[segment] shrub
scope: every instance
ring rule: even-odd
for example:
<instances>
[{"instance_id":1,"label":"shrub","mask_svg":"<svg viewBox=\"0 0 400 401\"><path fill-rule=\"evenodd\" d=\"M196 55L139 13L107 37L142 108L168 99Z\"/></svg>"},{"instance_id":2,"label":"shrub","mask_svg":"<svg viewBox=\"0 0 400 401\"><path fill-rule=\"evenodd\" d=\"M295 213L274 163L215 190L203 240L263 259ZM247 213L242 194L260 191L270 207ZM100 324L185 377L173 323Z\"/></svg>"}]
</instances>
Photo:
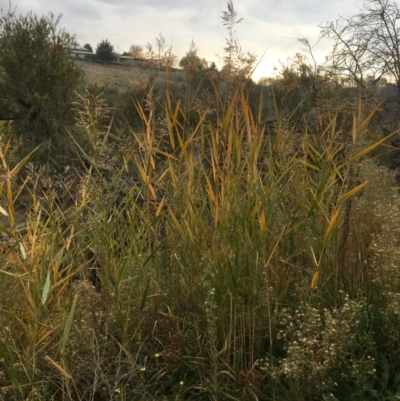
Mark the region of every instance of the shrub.
<instances>
[{"instance_id":1,"label":"shrub","mask_svg":"<svg viewBox=\"0 0 400 401\"><path fill-rule=\"evenodd\" d=\"M43 141L50 141L50 152L54 151L57 142L66 140L64 125L71 120L73 99L81 81L82 73L70 56L70 50L77 45L74 38L63 30L57 30L60 17L56 19L51 13L46 17L39 18L31 13L25 16L16 16L14 12L9 11L0 18L0 68L2 75L0 86L1 108L0 119L14 121L10 128L10 134L14 137L21 136L26 147L36 146Z\"/></svg>"},{"instance_id":2,"label":"shrub","mask_svg":"<svg viewBox=\"0 0 400 401\"><path fill-rule=\"evenodd\" d=\"M96 50L96 56L98 60L105 62L110 62L114 61L115 57L113 52L114 48L108 40L104 40L98 44Z\"/></svg>"}]
</instances>

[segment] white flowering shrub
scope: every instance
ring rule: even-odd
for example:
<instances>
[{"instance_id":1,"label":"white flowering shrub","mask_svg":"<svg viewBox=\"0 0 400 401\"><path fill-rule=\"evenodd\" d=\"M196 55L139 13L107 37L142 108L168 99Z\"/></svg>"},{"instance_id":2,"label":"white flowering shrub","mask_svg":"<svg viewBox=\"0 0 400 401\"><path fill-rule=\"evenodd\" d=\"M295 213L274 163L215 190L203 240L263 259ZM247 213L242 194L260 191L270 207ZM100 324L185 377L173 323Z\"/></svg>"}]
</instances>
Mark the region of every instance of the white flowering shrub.
<instances>
[{"instance_id":1,"label":"white flowering shrub","mask_svg":"<svg viewBox=\"0 0 400 401\"><path fill-rule=\"evenodd\" d=\"M391 357L400 360L400 338L399 334L400 320L400 198L396 181L395 172L383 167L379 167L370 162L360 166L360 177L364 180L369 180L369 184L365 188L362 196L356 200L353 216L355 229L363 233L363 240L367 243L370 250L365 256L364 265L365 277L369 282L369 291L370 302L374 305L375 315L381 319L381 326L378 330L386 336L382 340Z\"/></svg>"},{"instance_id":2,"label":"white flowering shrub","mask_svg":"<svg viewBox=\"0 0 400 401\"><path fill-rule=\"evenodd\" d=\"M365 302L352 300L346 295L343 301L343 306L332 310L325 309L321 312L317 309L308 305L303 305L293 312L289 309L282 309L278 323L277 340L283 342L283 355L278 359L278 363L274 368L265 362L260 368L269 374L274 382L282 385L286 390L287 394L297 400L318 400L325 399L334 400L336 395L342 392L345 386L364 385L375 373L375 363L374 358L366 353L366 349L372 349L373 342L367 329L368 325L368 309Z\"/></svg>"}]
</instances>

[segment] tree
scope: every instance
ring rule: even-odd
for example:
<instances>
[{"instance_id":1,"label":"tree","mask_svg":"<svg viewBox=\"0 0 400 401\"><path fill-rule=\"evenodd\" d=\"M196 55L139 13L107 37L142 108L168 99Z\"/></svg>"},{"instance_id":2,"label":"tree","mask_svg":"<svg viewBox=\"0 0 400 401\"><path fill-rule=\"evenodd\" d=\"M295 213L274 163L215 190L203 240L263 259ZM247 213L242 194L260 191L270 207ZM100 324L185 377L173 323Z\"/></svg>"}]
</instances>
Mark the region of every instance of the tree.
<instances>
[{"instance_id":1,"label":"tree","mask_svg":"<svg viewBox=\"0 0 400 401\"><path fill-rule=\"evenodd\" d=\"M180 59L179 66L184 70L187 75L192 76L195 72L207 69L208 67L208 62L203 58L202 60L197 54L197 48L192 40L189 51L187 51L185 56Z\"/></svg>"},{"instance_id":2,"label":"tree","mask_svg":"<svg viewBox=\"0 0 400 401\"><path fill-rule=\"evenodd\" d=\"M138 58L142 58L143 56L143 47L139 45L132 45L129 50L129 55L132 57Z\"/></svg>"},{"instance_id":3,"label":"tree","mask_svg":"<svg viewBox=\"0 0 400 401\"><path fill-rule=\"evenodd\" d=\"M215 62L211 62L208 67L209 70L212 71L218 71L217 67Z\"/></svg>"},{"instance_id":4,"label":"tree","mask_svg":"<svg viewBox=\"0 0 400 401\"><path fill-rule=\"evenodd\" d=\"M98 60L105 62L110 62L114 60L115 58L113 51L114 49L110 42L108 40L104 40L98 44L96 50L96 55Z\"/></svg>"},{"instance_id":5,"label":"tree","mask_svg":"<svg viewBox=\"0 0 400 401\"><path fill-rule=\"evenodd\" d=\"M333 49L330 57L332 73L351 78L358 87L365 89L374 89L385 76L397 89L397 101L400 103L400 9L395 1L387 0L365 0L363 7L358 14L349 18L341 18L336 21L320 26L322 37L327 37L333 39Z\"/></svg>"},{"instance_id":6,"label":"tree","mask_svg":"<svg viewBox=\"0 0 400 401\"><path fill-rule=\"evenodd\" d=\"M0 120L15 120L10 129L12 134L19 134L24 136L24 144L28 138L36 142L46 139L52 139L62 132L64 127L71 115L75 92L79 85L83 74L71 56L71 51L77 44L74 37L62 30L56 29L61 17L55 19L53 14L39 18L32 13L17 17L14 10L1 15L0 24Z\"/></svg>"},{"instance_id":7,"label":"tree","mask_svg":"<svg viewBox=\"0 0 400 401\"><path fill-rule=\"evenodd\" d=\"M91 45L87 43L88 44L86 44L82 47L87 50L89 52L93 53L93 50Z\"/></svg>"},{"instance_id":8,"label":"tree","mask_svg":"<svg viewBox=\"0 0 400 401\"><path fill-rule=\"evenodd\" d=\"M93 53L93 49L91 45L87 43L88 44L86 44L82 47L87 50L87 51L91 53L90 54L86 54L84 57L89 60L94 60L94 56L95 57Z\"/></svg>"}]
</instances>

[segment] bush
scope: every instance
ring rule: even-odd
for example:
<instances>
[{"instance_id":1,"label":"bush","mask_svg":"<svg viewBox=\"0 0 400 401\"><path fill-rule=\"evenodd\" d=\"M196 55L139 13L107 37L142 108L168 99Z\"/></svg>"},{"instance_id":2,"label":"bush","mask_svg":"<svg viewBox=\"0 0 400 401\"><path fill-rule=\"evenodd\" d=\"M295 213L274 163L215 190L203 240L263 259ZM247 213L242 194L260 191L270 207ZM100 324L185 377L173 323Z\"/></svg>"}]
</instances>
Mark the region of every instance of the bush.
<instances>
[{"instance_id":1,"label":"bush","mask_svg":"<svg viewBox=\"0 0 400 401\"><path fill-rule=\"evenodd\" d=\"M82 72L70 56L70 50L76 46L75 39L63 30L56 30L60 18L55 19L53 14L39 18L30 12L27 16L16 16L14 12L9 12L0 18L0 69L2 76L0 83L0 103L1 107L0 120L14 120L9 132L13 135L23 136L24 144L35 146L45 139L52 141L64 134L63 126L71 118L72 104L76 90L81 82Z\"/></svg>"},{"instance_id":2,"label":"bush","mask_svg":"<svg viewBox=\"0 0 400 401\"><path fill-rule=\"evenodd\" d=\"M114 55L113 51L114 49L110 42L107 40L103 40L102 42L97 45L96 51L97 59L104 62L110 62L114 61Z\"/></svg>"}]
</instances>

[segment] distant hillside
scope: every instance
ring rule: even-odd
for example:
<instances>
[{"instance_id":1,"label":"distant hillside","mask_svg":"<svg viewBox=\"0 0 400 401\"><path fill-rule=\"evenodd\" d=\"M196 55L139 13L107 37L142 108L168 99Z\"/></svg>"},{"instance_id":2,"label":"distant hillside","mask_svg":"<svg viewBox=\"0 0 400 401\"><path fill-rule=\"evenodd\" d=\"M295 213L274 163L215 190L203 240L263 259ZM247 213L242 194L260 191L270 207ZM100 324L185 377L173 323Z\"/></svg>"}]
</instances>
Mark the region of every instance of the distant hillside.
<instances>
[{"instance_id":1,"label":"distant hillside","mask_svg":"<svg viewBox=\"0 0 400 401\"><path fill-rule=\"evenodd\" d=\"M100 85L106 85L110 87L115 87L121 90L127 90L132 83L139 72L144 79L149 75L142 69L128 65L122 65L118 66L116 65L98 64L77 59L76 62L83 70L85 74L84 80L86 84L92 84L96 83Z\"/></svg>"},{"instance_id":2,"label":"distant hillside","mask_svg":"<svg viewBox=\"0 0 400 401\"><path fill-rule=\"evenodd\" d=\"M110 89L118 90L118 92L123 92L130 88L135 81L140 80L146 80L150 75L158 77L162 80L165 80L165 73L157 70L150 70L127 64L115 65L94 63L77 59L76 62L83 70L85 74L84 82L87 84L93 84L95 83L106 86ZM184 72L176 69L171 75L173 80L184 80Z\"/></svg>"}]
</instances>

